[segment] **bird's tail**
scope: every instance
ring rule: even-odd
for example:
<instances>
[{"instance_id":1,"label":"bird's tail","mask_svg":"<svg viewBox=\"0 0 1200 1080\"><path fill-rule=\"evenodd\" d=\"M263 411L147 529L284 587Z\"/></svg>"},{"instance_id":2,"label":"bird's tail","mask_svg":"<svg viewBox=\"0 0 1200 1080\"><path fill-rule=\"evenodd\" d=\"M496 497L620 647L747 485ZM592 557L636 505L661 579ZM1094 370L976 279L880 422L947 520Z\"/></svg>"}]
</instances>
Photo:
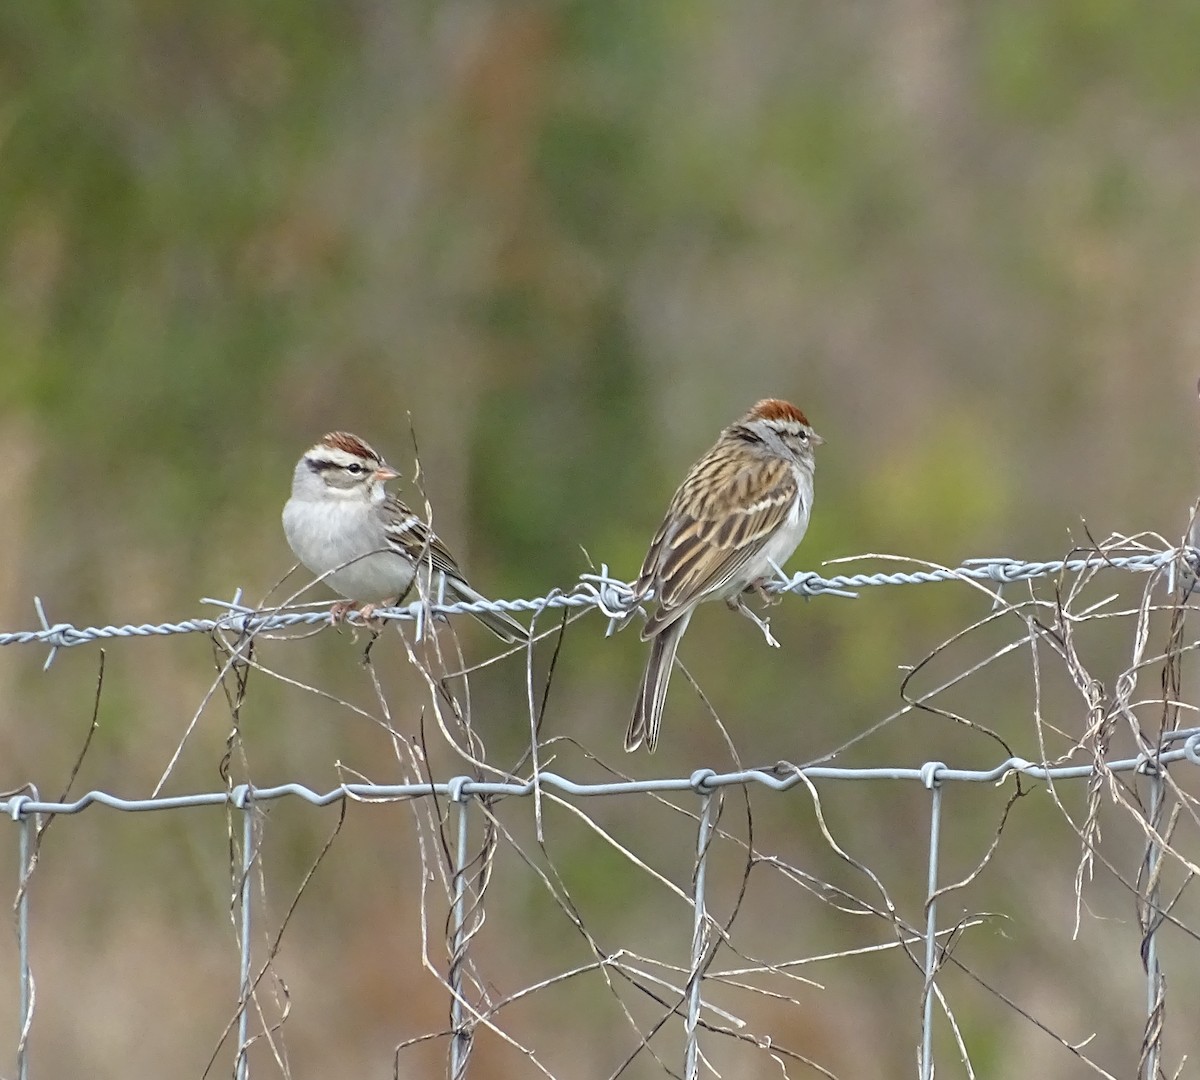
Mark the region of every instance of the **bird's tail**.
<instances>
[{"instance_id":1,"label":"bird's tail","mask_svg":"<svg viewBox=\"0 0 1200 1080\"><path fill-rule=\"evenodd\" d=\"M508 643L523 643L528 641L530 637L528 630L506 613L498 611L480 611L469 613L497 636ZM446 583L458 599L469 603L484 602L487 599L462 580L451 580Z\"/></svg>"},{"instance_id":2,"label":"bird's tail","mask_svg":"<svg viewBox=\"0 0 1200 1080\"><path fill-rule=\"evenodd\" d=\"M656 749L668 687L679 642L690 620L691 612L686 612L652 638L650 652L624 745L626 751L635 751L644 741L650 753Z\"/></svg>"}]
</instances>

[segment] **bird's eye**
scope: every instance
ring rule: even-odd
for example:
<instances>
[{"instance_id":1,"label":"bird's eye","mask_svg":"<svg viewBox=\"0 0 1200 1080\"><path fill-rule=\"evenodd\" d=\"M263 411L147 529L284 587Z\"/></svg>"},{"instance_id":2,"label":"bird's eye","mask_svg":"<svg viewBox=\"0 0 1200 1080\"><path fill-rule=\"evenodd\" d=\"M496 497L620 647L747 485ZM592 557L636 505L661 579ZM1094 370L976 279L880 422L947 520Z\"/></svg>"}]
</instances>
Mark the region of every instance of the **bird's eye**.
<instances>
[{"instance_id":1,"label":"bird's eye","mask_svg":"<svg viewBox=\"0 0 1200 1080\"><path fill-rule=\"evenodd\" d=\"M354 462L345 467L351 475L357 476L361 475L366 471L364 466L360 463Z\"/></svg>"},{"instance_id":2,"label":"bird's eye","mask_svg":"<svg viewBox=\"0 0 1200 1080\"><path fill-rule=\"evenodd\" d=\"M807 442L809 437L808 432L803 430L797 431L797 436L801 442Z\"/></svg>"}]
</instances>

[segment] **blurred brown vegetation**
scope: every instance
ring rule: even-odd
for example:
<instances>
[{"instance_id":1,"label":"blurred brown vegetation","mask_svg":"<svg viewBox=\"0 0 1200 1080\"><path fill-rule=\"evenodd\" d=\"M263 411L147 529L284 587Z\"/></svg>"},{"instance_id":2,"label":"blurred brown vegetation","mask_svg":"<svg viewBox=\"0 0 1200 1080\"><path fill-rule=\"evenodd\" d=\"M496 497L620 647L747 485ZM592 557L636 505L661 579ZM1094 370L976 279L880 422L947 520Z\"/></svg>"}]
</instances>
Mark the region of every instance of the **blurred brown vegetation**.
<instances>
[{"instance_id":1,"label":"blurred brown vegetation","mask_svg":"<svg viewBox=\"0 0 1200 1080\"><path fill-rule=\"evenodd\" d=\"M72 1L0 7L0 628L33 626L32 596L76 626L195 616L200 596L261 598L292 563L277 521L295 458L325 429L355 429L402 467L411 463L410 417L437 526L481 590L506 598L570 586L592 561L631 576L681 473L728 421L765 393L797 400L823 435L814 524L792 568L867 551L949 562L983 554L1049 558L1109 531L1183 533L1195 490L1200 321L1198 5L1167 0L1150 15L1132 0L844 3L714 2L166 3ZM200 1076L237 995L224 821L205 810L134 818L94 809L49 831L33 889L37 1076ZM681 651L750 762L814 759L898 706L898 665L911 664L987 609L971 589L944 586L784 603L772 613L781 653L720 609L698 617ZM389 1075L395 1043L444 1024L446 1000L420 966L408 811L355 807L299 908L278 961L294 1010L283 1031L294 1076ZM1077 840L1051 811L1020 803L998 867L970 903L1011 917L963 947L1026 1009L1076 1039L1115 1074L1133 1075L1144 1005L1131 896L1098 879L1079 940L1070 940ZM214 678L210 644L200 637L112 643L96 738L76 787L147 793ZM569 631L545 724L638 775L681 775L729 760L697 697L677 678L657 758L616 759L643 652L633 633L607 641L594 613ZM896 958L820 971L803 1009L756 1012L757 1024L843 1076L911 1075L920 975ZM0 783L58 793L88 725L98 649L65 650L47 675L38 649L0 654ZM345 767L392 781L390 749L377 728L313 696L259 677L241 721L254 783L336 784ZM888 880L920 920L927 800L917 789L857 784L828 793L840 840ZM560 867L609 944L649 948L690 921L561 814ZM578 940L516 862L499 866L482 968L507 988L580 961ZM607 1076L633 1043L602 987L585 982L526 1003L512 1019L561 1077ZM980 1076L1079 1077L1080 1063L984 991L952 984ZM782 957L856 946L881 932L781 891L747 929L760 953ZM845 763L991 765L997 746L935 717L908 717L852 750ZM333 811L274 805L266 823L270 913L276 921L333 824ZM371 708L371 691L349 636L325 633L303 643L263 645L272 665ZM678 883L687 885L692 827L631 802L588 808ZM527 736L521 665L489 669L473 685L474 716L498 761L514 760ZM828 878L844 874L815 835L807 797L755 795L759 842ZM1027 665L975 682L954 704L1034 758ZM949 792L946 878L963 876L987 847L1004 792ZM230 717L217 706L202 715L169 789L216 788ZM424 691L386 644L379 653L397 718L418 718ZM531 1076L520 1056L481 1036L472 1076ZM16 1045L15 979L3 979L0 1047ZM402 1075L438 1075L441 1045L401 1062ZM1135 867L1137 834L1115 828L1113 854ZM738 1058L738 1076L778 1075L763 1054ZM1083 709L1064 691L1059 726L1083 729ZM464 627L467 654L491 643ZM1099 654L1120 657L1123 627ZM627 1075L659 1075L641 1058Z\"/></svg>"}]
</instances>

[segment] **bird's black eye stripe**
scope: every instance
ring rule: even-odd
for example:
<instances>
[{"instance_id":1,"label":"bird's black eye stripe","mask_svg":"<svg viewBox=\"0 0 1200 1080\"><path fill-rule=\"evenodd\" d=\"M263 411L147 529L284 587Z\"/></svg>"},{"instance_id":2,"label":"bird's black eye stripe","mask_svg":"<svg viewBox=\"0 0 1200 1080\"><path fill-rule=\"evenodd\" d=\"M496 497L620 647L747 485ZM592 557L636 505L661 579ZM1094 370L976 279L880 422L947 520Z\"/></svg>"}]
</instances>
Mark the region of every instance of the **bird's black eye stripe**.
<instances>
[{"instance_id":1,"label":"bird's black eye stripe","mask_svg":"<svg viewBox=\"0 0 1200 1080\"><path fill-rule=\"evenodd\" d=\"M342 465L329 459L315 458L308 460L309 469L317 473L324 473L339 470L345 471L354 476L360 476L367 472L367 467L360 462L352 462L347 465Z\"/></svg>"},{"instance_id":2,"label":"bird's black eye stripe","mask_svg":"<svg viewBox=\"0 0 1200 1080\"><path fill-rule=\"evenodd\" d=\"M741 440L748 443L762 443L763 440L759 434L751 429L743 427L738 429L736 433Z\"/></svg>"}]
</instances>

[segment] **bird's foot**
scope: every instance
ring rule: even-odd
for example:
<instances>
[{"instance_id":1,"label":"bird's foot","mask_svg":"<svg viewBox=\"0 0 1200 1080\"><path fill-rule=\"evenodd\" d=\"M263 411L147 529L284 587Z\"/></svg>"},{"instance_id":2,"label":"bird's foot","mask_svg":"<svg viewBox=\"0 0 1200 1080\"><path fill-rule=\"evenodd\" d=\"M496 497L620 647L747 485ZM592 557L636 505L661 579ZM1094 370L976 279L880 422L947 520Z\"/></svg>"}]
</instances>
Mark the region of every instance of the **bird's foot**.
<instances>
[{"instance_id":1,"label":"bird's foot","mask_svg":"<svg viewBox=\"0 0 1200 1080\"><path fill-rule=\"evenodd\" d=\"M350 613L356 613L363 625L377 634L384 628L384 620L375 618L375 613L379 608L392 606L391 601L371 602L359 606L355 600L344 599L336 602L332 607L330 614L332 625L337 626L344 622Z\"/></svg>"},{"instance_id":2,"label":"bird's foot","mask_svg":"<svg viewBox=\"0 0 1200 1080\"><path fill-rule=\"evenodd\" d=\"M766 588L768 581L778 579L759 578L747 587L746 592L752 592L759 597L765 606L774 606L782 602L782 594L769 592Z\"/></svg>"},{"instance_id":3,"label":"bird's foot","mask_svg":"<svg viewBox=\"0 0 1200 1080\"><path fill-rule=\"evenodd\" d=\"M771 647L780 648L780 644L771 633L769 618L758 615L746 606L740 595L727 600L728 606L741 614L755 624L763 634L766 641Z\"/></svg>"},{"instance_id":4,"label":"bird's foot","mask_svg":"<svg viewBox=\"0 0 1200 1080\"><path fill-rule=\"evenodd\" d=\"M395 602L389 600L376 603L368 603L359 608L359 615L365 626L377 635L384 629L385 620L375 617L375 612L380 608L393 607Z\"/></svg>"}]
</instances>

